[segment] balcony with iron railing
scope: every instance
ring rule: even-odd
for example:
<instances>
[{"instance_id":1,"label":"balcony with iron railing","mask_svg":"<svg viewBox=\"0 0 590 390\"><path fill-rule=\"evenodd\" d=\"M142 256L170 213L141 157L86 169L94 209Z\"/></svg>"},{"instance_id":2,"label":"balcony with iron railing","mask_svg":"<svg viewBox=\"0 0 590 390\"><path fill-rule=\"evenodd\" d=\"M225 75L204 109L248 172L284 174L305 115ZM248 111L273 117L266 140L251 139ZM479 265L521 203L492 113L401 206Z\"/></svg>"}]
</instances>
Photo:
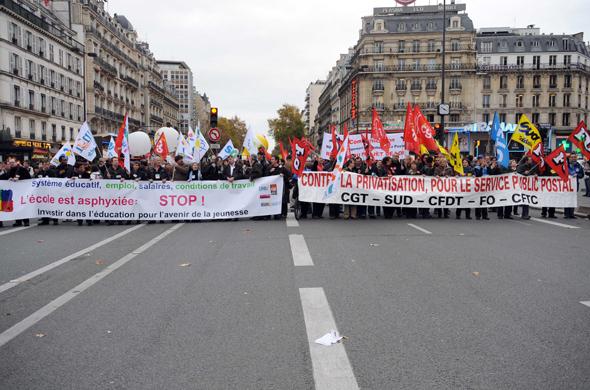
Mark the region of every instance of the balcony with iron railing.
<instances>
[{"instance_id":1,"label":"balcony with iron railing","mask_svg":"<svg viewBox=\"0 0 590 390\"><path fill-rule=\"evenodd\" d=\"M419 46L415 47L410 41L406 41L407 45L402 48L398 46L384 46L380 48L371 46L367 47L364 47L358 51L358 54L363 55L405 54L430 53L442 53L442 48L440 44L432 45L426 42L421 42ZM457 44L449 41L446 46L447 53L454 52L475 51L476 49L475 44L461 43Z\"/></svg>"},{"instance_id":2,"label":"balcony with iron railing","mask_svg":"<svg viewBox=\"0 0 590 390\"><path fill-rule=\"evenodd\" d=\"M131 85L137 89L139 88L139 82L131 77L129 76L125 76L124 79L127 83Z\"/></svg>"},{"instance_id":3,"label":"balcony with iron railing","mask_svg":"<svg viewBox=\"0 0 590 390\"><path fill-rule=\"evenodd\" d=\"M386 66L382 65L376 66L371 66L365 65L360 67L359 73L379 73L420 72L424 73L431 72L438 72L442 71L442 64L425 64L421 65L411 64L405 65L392 65ZM458 64L445 64L445 70L450 71L475 71L477 65L468 63L460 63Z\"/></svg>"},{"instance_id":4,"label":"balcony with iron railing","mask_svg":"<svg viewBox=\"0 0 590 390\"><path fill-rule=\"evenodd\" d=\"M546 63L542 64L528 64L518 65L514 64L510 65L493 65L481 64L477 65L477 71L480 72L499 73L525 71L583 71L587 72L590 71L590 67L583 64L551 64Z\"/></svg>"},{"instance_id":5,"label":"balcony with iron railing","mask_svg":"<svg viewBox=\"0 0 590 390\"><path fill-rule=\"evenodd\" d=\"M99 57L94 57L94 62L99 65L99 67L115 78L117 77L118 72L116 68L112 65L108 63L104 60Z\"/></svg>"}]
</instances>

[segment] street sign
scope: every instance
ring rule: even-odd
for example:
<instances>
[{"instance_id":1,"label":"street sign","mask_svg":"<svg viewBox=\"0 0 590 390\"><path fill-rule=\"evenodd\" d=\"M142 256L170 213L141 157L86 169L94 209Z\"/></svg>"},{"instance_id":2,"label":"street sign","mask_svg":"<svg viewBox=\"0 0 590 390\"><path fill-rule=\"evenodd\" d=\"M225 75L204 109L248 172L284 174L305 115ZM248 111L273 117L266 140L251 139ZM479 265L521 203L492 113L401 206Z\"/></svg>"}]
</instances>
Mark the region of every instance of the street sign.
<instances>
[{"instance_id":1,"label":"street sign","mask_svg":"<svg viewBox=\"0 0 590 390\"><path fill-rule=\"evenodd\" d=\"M219 129L217 128L211 128L208 132L207 134L210 141L212 142L216 142L220 141L221 137L221 133Z\"/></svg>"},{"instance_id":2,"label":"street sign","mask_svg":"<svg viewBox=\"0 0 590 390\"><path fill-rule=\"evenodd\" d=\"M214 150L217 150L221 148L220 144L210 144L210 148Z\"/></svg>"}]
</instances>

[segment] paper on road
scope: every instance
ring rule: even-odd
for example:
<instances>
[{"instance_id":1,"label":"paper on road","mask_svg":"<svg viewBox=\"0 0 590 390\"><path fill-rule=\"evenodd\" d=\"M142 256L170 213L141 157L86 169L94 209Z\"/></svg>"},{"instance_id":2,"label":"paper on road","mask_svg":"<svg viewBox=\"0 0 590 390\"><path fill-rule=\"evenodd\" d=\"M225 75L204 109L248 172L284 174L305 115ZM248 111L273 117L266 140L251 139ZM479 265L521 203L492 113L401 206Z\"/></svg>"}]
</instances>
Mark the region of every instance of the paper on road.
<instances>
[{"instance_id":1,"label":"paper on road","mask_svg":"<svg viewBox=\"0 0 590 390\"><path fill-rule=\"evenodd\" d=\"M336 330L331 330L331 331L315 341L315 343L317 343L326 346L330 346L339 342L343 339L343 335L342 337Z\"/></svg>"}]
</instances>

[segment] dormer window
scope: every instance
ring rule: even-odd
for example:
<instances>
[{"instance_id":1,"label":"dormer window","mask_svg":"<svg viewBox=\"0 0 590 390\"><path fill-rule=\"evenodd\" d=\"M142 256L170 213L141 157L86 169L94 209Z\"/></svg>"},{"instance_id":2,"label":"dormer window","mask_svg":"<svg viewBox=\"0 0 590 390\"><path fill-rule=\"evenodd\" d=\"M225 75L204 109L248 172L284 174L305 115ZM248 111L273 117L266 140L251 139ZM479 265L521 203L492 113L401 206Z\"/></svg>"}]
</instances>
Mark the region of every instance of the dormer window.
<instances>
[{"instance_id":1,"label":"dormer window","mask_svg":"<svg viewBox=\"0 0 590 390\"><path fill-rule=\"evenodd\" d=\"M376 19L374 22L373 28L372 32L386 32L384 22L382 19Z\"/></svg>"}]
</instances>

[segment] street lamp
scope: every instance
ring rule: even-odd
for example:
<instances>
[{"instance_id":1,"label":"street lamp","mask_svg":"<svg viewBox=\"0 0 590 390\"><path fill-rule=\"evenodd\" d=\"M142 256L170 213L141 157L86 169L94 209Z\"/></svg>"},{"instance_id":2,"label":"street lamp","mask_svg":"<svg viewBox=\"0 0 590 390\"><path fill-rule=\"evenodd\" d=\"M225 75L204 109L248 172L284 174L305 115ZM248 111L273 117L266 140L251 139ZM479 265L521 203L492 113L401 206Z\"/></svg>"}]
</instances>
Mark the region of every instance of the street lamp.
<instances>
[{"instance_id":1,"label":"street lamp","mask_svg":"<svg viewBox=\"0 0 590 390\"><path fill-rule=\"evenodd\" d=\"M442 59L441 82L442 89L441 94L441 104L439 105L438 112L441 118L441 124L442 130L439 136L439 141L443 146L445 143L445 138L444 134L445 124L445 116L449 114L449 106L445 102L445 91L446 85L445 81L446 55L446 29L447 25L446 10L446 0L443 0L443 11L442 52Z\"/></svg>"}]
</instances>

